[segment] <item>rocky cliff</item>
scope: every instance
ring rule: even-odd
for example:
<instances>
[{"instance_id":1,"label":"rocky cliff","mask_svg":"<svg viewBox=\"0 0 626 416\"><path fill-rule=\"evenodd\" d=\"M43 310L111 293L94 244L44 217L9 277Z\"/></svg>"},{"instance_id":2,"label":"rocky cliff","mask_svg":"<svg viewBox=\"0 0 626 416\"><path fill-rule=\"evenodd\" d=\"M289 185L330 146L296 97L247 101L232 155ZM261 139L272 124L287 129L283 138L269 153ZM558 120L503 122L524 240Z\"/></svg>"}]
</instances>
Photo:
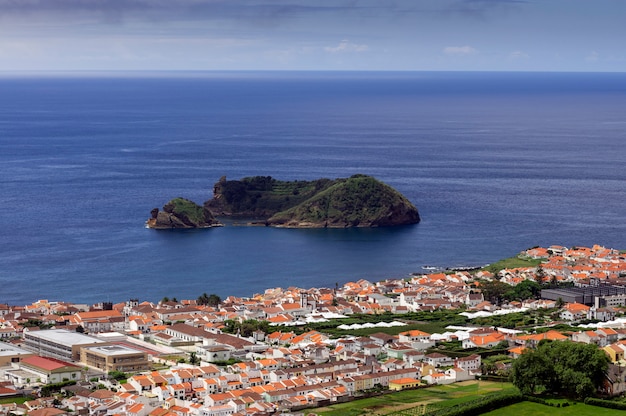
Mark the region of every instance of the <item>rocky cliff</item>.
<instances>
[{"instance_id":1,"label":"rocky cliff","mask_svg":"<svg viewBox=\"0 0 626 416\"><path fill-rule=\"evenodd\" d=\"M175 198L164 205L162 211L155 207L151 212L151 216L146 223L149 228L160 229L175 229L198 228L207 228L221 225L207 208L202 207L191 201L183 198Z\"/></svg>"}]
</instances>

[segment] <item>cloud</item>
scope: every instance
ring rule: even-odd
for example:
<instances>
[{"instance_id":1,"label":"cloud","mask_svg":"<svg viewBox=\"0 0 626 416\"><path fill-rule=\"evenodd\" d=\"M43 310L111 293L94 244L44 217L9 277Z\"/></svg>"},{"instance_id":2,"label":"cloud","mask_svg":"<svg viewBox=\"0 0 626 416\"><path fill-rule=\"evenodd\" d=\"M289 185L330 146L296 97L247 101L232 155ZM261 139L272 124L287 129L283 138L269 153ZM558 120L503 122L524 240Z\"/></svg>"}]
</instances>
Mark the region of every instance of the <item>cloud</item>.
<instances>
[{"instance_id":1,"label":"cloud","mask_svg":"<svg viewBox=\"0 0 626 416\"><path fill-rule=\"evenodd\" d=\"M444 48L443 51L444 54L452 56L463 56L472 55L478 53L478 52L475 48L465 45L467 46L449 46Z\"/></svg>"},{"instance_id":2,"label":"cloud","mask_svg":"<svg viewBox=\"0 0 626 416\"><path fill-rule=\"evenodd\" d=\"M529 58L529 55L523 51L517 50L512 52L509 55L509 59L514 60L524 60Z\"/></svg>"},{"instance_id":3,"label":"cloud","mask_svg":"<svg viewBox=\"0 0 626 416\"><path fill-rule=\"evenodd\" d=\"M359 52L364 52L369 50L368 45L362 44L358 44L352 43L347 40L342 40L337 46L327 47L324 48L325 51L331 53Z\"/></svg>"}]
</instances>

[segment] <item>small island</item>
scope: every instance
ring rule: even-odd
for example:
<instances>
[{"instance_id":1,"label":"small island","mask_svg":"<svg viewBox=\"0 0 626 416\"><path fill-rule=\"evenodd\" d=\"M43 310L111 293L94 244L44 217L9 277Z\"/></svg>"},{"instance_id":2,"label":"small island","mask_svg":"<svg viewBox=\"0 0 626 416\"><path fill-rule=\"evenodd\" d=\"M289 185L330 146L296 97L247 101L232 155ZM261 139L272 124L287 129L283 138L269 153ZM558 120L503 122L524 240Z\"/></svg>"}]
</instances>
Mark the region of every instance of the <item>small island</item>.
<instances>
[{"instance_id":1,"label":"small island","mask_svg":"<svg viewBox=\"0 0 626 416\"><path fill-rule=\"evenodd\" d=\"M382 227L415 224L420 221L418 210L410 201L395 189L370 176L358 174L348 178L332 179L320 179L312 181L281 181L268 176L247 177L240 180L228 180L224 176L213 186L213 198L205 202L202 207L190 201L180 198L170 201L164 208L163 212L155 208L147 224L149 228L198 228L219 225L218 217L249 219L251 224L292 228L331 228Z\"/></svg>"},{"instance_id":2,"label":"small island","mask_svg":"<svg viewBox=\"0 0 626 416\"><path fill-rule=\"evenodd\" d=\"M179 197L172 200L165 204L162 211L155 207L151 212L151 217L147 220L146 224L148 228L159 229L177 229L206 228L218 226L222 225L215 218L209 210L187 199Z\"/></svg>"}]
</instances>

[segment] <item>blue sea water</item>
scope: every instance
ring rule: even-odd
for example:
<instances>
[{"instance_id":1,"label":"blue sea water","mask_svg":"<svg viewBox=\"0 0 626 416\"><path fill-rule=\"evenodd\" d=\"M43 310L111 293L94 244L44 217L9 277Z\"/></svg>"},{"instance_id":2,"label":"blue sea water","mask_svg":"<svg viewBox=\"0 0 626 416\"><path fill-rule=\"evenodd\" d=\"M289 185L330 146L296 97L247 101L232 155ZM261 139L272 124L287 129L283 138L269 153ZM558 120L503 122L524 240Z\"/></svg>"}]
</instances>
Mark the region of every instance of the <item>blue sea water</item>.
<instances>
[{"instance_id":1,"label":"blue sea water","mask_svg":"<svg viewBox=\"0 0 626 416\"><path fill-rule=\"evenodd\" d=\"M0 303L25 304L41 298L81 302L120 301L133 297L153 301L164 297L195 298L202 293L249 296L273 286L330 287L351 280L405 277L425 266L483 265L536 245L600 245L626 249L626 74L544 73L428 73L185 72L177 73L10 75L0 76ZM201 203L212 196L212 185L224 174L231 179L266 174L282 180L346 177L356 173L370 174L398 189L418 207L423 222L414 226L381 229L331 230L293 230L258 227L228 227L189 231L155 231L143 227L151 209L179 195Z\"/></svg>"}]
</instances>

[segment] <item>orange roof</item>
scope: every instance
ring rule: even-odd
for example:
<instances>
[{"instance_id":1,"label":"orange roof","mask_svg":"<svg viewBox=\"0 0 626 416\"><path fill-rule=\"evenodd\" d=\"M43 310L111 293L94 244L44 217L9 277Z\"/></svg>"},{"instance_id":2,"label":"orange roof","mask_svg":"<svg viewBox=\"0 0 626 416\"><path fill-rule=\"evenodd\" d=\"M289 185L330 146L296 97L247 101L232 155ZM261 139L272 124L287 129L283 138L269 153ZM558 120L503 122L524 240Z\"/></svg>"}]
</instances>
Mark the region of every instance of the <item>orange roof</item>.
<instances>
[{"instance_id":1,"label":"orange roof","mask_svg":"<svg viewBox=\"0 0 626 416\"><path fill-rule=\"evenodd\" d=\"M591 308L590 307L586 305L578 303L569 303L564 307L571 312L580 312L587 311Z\"/></svg>"},{"instance_id":2,"label":"orange roof","mask_svg":"<svg viewBox=\"0 0 626 416\"><path fill-rule=\"evenodd\" d=\"M76 313L76 316L82 320L89 319L107 318L114 317L123 317L119 310L104 310L102 311L80 312Z\"/></svg>"},{"instance_id":3,"label":"orange roof","mask_svg":"<svg viewBox=\"0 0 626 416\"><path fill-rule=\"evenodd\" d=\"M77 369L81 368L77 366L54 358L49 358L37 356L22 358L21 362L42 369L49 371L52 371L66 367L73 367Z\"/></svg>"},{"instance_id":4,"label":"orange roof","mask_svg":"<svg viewBox=\"0 0 626 416\"><path fill-rule=\"evenodd\" d=\"M283 303L281 306L283 310L296 310L301 308L301 305L298 303Z\"/></svg>"},{"instance_id":5,"label":"orange roof","mask_svg":"<svg viewBox=\"0 0 626 416\"><path fill-rule=\"evenodd\" d=\"M410 336L411 337L422 336L426 336L430 337L432 335L431 334L418 330L411 330L409 331L402 332L398 335Z\"/></svg>"},{"instance_id":6,"label":"orange roof","mask_svg":"<svg viewBox=\"0 0 626 416\"><path fill-rule=\"evenodd\" d=\"M267 321L271 323L281 323L290 322L292 319L286 316L281 314L271 318L268 318Z\"/></svg>"},{"instance_id":7,"label":"orange roof","mask_svg":"<svg viewBox=\"0 0 626 416\"><path fill-rule=\"evenodd\" d=\"M402 378L391 380L389 380L389 383L400 384L408 384L419 383L420 381L416 379L407 377L403 378Z\"/></svg>"},{"instance_id":8,"label":"orange roof","mask_svg":"<svg viewBox=\"0 0 626 416\"><path fill-rule=\"evenodd\" d=\"M490 344L495 342L496 343L500 342L500 341L504 340L504 334L494 333L486 336L474 336L470 337L470 340L477 346Z\"/></svg>"},{"instance_id":9,"label":"orange roof","mask_svg":"<svg viewBox=\"0 0 626 416\"><path fill-rule=\"evenodd\" d=\"M526 347L520 346L518 347L510 348L508 351L511 353L518 355L520 355L524 353L527 349Z\"/></svg>"}]
</instances>

